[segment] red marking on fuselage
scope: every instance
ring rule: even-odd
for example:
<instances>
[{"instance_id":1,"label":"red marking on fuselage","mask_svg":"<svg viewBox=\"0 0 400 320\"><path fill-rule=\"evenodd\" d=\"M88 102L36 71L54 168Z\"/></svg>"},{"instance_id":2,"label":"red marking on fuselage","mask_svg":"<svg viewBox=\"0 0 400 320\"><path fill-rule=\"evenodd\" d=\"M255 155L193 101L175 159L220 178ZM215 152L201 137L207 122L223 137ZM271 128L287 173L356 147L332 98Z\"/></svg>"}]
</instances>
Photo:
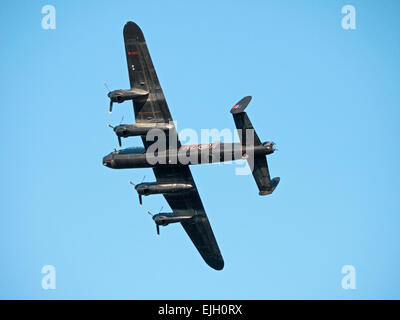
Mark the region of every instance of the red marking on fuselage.
<instances>
[{"instance_id":1,"label":"red marking on fuselage","mask_svg":"<svg viewBox=\"0 0 400 320\"><path fill-rule=\"evenodd\" d=\"M138 55L139 54L138 51L128 51L128 55Z\"/></svg>"},{"instance_id":2,"label":"red marking on fuselage","mask_svg":"<svg viewBox=\"0 0 400 320\"><path fill-rule=\"evenodd\" d=\"M186 145L182 146L182 150L187 150L204 149L215 149L218 143L217 142L215 143L206 144L202 144Z\"/></svg>"},{"instance_id":3,"label":"red marking on fuselage","mask_svg":"<svg viewBox=\"0 0 400 320\"><path fill-rule=\"evenodd\" d=\"M239 105L239 104L236 105L232 108L235 109L240 106Z\"/></svg>"}]
</instances>

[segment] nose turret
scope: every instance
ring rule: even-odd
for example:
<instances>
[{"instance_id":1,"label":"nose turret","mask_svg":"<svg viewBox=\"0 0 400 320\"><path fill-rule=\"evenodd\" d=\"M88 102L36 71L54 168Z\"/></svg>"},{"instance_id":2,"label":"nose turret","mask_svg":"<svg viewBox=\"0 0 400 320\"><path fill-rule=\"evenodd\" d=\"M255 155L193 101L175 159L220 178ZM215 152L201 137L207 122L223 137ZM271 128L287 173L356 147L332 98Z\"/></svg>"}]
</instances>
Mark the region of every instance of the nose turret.
<instances>
[{"instance_id":1,"label":"nose turret","mask_svg":"<svg viewBox=\"0 0 400 320\"><path fill-rule=\"evenodd\" d=\"M112 156L111 154L106 155L108 156L103 157L103 165L107 167L111 168L113 167L113 163Z\"/></svg>"}]
</instances>

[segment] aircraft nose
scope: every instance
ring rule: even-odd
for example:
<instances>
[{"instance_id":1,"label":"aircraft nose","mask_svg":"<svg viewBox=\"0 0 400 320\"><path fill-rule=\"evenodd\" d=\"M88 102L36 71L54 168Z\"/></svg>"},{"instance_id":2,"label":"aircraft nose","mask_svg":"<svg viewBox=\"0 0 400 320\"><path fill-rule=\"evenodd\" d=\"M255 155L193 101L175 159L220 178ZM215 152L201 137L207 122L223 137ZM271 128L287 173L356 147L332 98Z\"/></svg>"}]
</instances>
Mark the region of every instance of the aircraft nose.
<instances>
[{"instance_id":1,"label":"aircraft nose","mask_svg":"<svg viewBox=\"0 0 400 320\"><path fill-rule=\"evenodd\" d=\"M107 167L112 168L112 156L113 155L109 154L103 158L103 165Z\"/></svg>"}]
</instances>

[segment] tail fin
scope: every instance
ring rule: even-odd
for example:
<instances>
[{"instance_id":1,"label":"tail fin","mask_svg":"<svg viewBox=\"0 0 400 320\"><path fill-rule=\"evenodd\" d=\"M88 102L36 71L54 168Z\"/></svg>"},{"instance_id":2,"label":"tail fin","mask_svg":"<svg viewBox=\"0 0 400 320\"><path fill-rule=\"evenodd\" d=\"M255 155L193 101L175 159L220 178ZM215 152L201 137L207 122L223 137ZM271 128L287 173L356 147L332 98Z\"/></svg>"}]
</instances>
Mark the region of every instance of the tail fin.
<instances>
[{"instance_id":1,"label":"tail fin","mask_svg":"<svg viewBox=\"0 0 400 320\"><path fill-rule=\"evenodd\" d=\"M266 156L258 156L254 158L254 166L252 172L254 178L259 189L259 195L267 195L271 194L275 189L279 183L280 179L278 176L270 180L270 176ZM250 165L251 168L251 164Z\"/></svg>"},{"instance_id":2,"label":"tail fin","mask_svg":"<svg viewBox=\"0 0 400 320\"><path fill-rule=\"evenodd\" d=\"M251 139L253 139L254 146L260 145L262 144L250 120L244 111L251 100L251 96L246 96L237 103L231 110L242 146L250 145ZM262 155L259 155L254 157L248 157L247 159L254 178L259 189L259 195L267 195L273 192L279 183L280 178L276 177L272 179L270 177L266 156Z\"/></svg>"},{"instance_id":3,"label":"tail fin","mask_svg":"<svg viewBox=\"0 0 400 320\"><path fill-rule=\"evenodd\" d=\"M250 102L252 98L251 96L247 96L243 98L237 103L232 108L230 112L233 114L237 114L243 112L247 106Z\"/></svg>"},{"instance_id":4,"label":"tail fin","mask_svg":"<svg viewBox=\"0 0 400 320\"><path fill-rule=\"evenodd\" d=\"M247 106L251 100L251 96L247 96L242 99L232 108L230 112L232 113L242 146L248 144L248 134L252 134L253 141L254 145L260 145L261 142L252 125L252 124L247 115L244 111Z\"/></svg>"}]
</instances>

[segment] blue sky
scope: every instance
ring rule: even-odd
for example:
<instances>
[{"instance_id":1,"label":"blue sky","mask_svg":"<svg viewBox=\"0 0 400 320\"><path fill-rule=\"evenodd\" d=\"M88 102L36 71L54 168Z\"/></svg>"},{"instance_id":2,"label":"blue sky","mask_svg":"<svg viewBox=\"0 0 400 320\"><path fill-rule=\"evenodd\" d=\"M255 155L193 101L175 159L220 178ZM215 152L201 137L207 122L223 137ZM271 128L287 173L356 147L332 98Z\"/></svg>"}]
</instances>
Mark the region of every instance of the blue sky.
<instances>
[{"instance_id":1,"label":"blue sky","mask_svg":"<svg viewBox=\"0 0 400 320\"><path fill-rule=\"evenodd\" d=\"M0 9L2 120L1 132L0 298L75 299L400 299L399 172L400 33L397 1L204 1L193 3L182 1L3 1ZM273 195L261 198L251 176L236 176L233 164L192 166L192 172L225 261L225 270L218 272L206 266L180 225L171 225L161 230L161 237L156 236L154 223L144 211L168 207L162 196L145 197L143 208L139 207L136 194L127 181L153 180L152 170L111 170L102 166L101 158L117 146L117 139L106 123L133 122L131 103L118 104L110 117L104 81L113 89L129 87L121 28L131 19L142 28L172 115L178 122L178 129L235 128L229 110L244 95L254 96L247 112L261 139L275 141L280 151L269 157L271 174L282 178ZM42 290L41 267L54 264L56 271L56 290ZM56 7L56 30L41 29L42 7L47 4ZM341 8L348 3L356 8L356 30L343 30ZM344 290L341 286L343 265L353 265L356 270L356 290ZM140 145L140 139L130 138L124 145Z\"/></svg>"}]
</instances>

